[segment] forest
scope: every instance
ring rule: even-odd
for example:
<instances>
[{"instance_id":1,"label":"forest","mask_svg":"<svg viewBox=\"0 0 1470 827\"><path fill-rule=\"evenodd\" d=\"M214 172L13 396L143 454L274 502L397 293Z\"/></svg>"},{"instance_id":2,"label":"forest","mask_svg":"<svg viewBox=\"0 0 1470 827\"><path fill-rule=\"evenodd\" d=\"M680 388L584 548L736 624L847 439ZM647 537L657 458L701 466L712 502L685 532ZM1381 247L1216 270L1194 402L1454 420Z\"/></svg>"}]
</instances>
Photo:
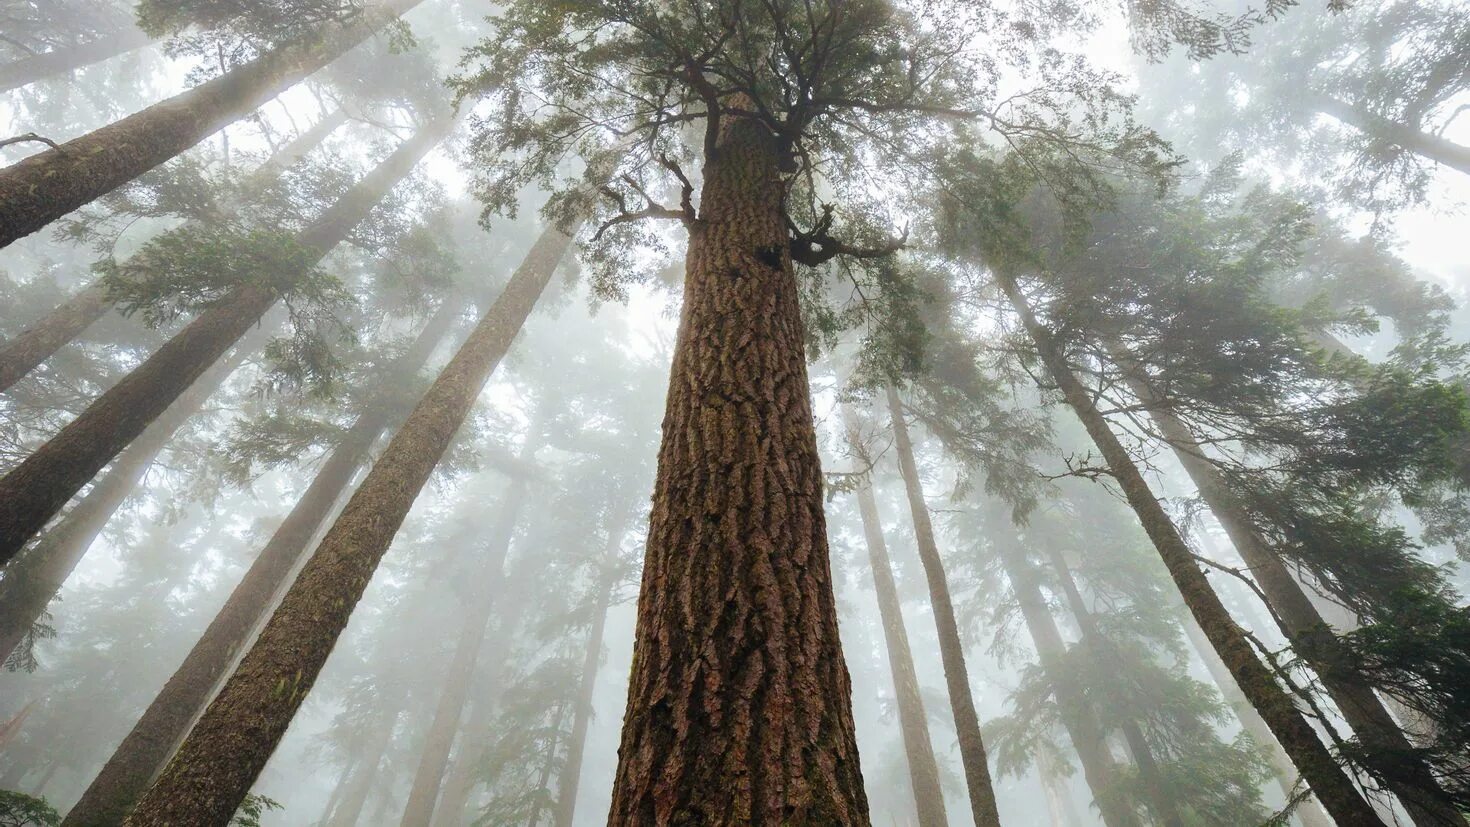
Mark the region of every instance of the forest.
<instances>
[{"instance_id":1,"label":"forest","mask_svg":"<svg viewBox=\"0 0 1470 827\"><path fill-rule=\"evenodd\" d=\"M1470 188L1470 1L1431 0L0 0L0 827L729 827L1470 827L1470 267L1463 248Z\"/></svg>"}]
</instances>

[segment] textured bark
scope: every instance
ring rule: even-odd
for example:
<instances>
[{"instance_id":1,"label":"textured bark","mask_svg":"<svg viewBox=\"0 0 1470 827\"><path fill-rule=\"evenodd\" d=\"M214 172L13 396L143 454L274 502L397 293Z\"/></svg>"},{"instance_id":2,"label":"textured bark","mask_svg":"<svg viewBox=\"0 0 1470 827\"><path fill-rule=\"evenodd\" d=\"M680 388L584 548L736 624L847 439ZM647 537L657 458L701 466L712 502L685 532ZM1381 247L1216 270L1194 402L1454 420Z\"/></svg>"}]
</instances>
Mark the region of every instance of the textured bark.
<instances>
[{"instance_id":1,"label":"textured bark","mask_svg":"<svg viewBox=\"0 0 1470 827\"><path fill-rule=\"evenodd\" d=\"M59 48L0 66L0 94L55 76L70 73L76 70L146 46L152 41L145 33L128 25L114 33L83 43Z\"/></svg>"},{"instance_id":2,"label":"textured bark","mask_svg":"<svg viewBox=\"0 0 1470 827\"><path fill-rule=\"evenodd\" d=\"M278 301L278 294L265 284L250 283L235 288L156 351L0 481L0 565L9 561L91 478L137 436ZM324 258L447 132L447 120L422 128L348 191L297 237L296 241Z\"/></svg>"},{"instance_id":3,"label":"textured bark","mask_svg":"<svg viewBox=\"0 0 1470 827\"><path fill-rule=\"evenodd\" d=\"M367 460L370 449L395 417L391 406L380 405L362 414L327 457L318 473L269 540L186 657L62 822L68 827L100 827L117 824L165 764L170 755L209 700L234 660L262 621L336 503ZM391 372L387 382L390 387L416 375L448 332L456 310L446 304L425 326Z\"/></svg>"},{"instance_id":4,"label":"textured bark","mask_svg":"<svg viewBox=\"0 0 1470 827\"><path fill-rule=\"evenodd\" d=\"M477 587L469 597L464 619L449 668L443 679L444 688L440 695L411 784L401 821L402 827L427 827L431 822L456 734L459 727L491 616L505 577L505 564L516 525L526 501L528 488L524 480L517 480L506 494L483 552L483 565ZM531 461L539 444L539 426L537 422L521 452L522 461Z\"/></svg>"},{"instance_id":5,"label":"textured bark","mask_svg":"<svg viewBox=\"0 0 1470 827\"><path fill-rule=\"evenodd\" d=\"M5 577L0 582L0 663L5 661L44 614L50 604L115 513L138 486L153 463L171 438L206 402L252 349L242 343L233 356L214 366L147 429L136 442L123 452L101 480L49 531L5 570Z\"/></svg>"},{"instance_id":6,"label":"textured bark","mask_svg":"<svg viewBox=\"0 0 1470 827\"><path fill-rule=\"evenodd\" d=\"M1470 174L1470 146L1459 144L1432 133L1428 133L1381 117L1345 101L1333 97L1321 96L1315 102L1318 110L1373 137L1388 141L1424 158L1466 174Z\"/></svg>"},{"instance_id":7,"label":"textured bark","mask_svg":"<svg viewBox=\"0 0 1470 827\"><path fill-rule=\"evenodd\" d=\"M723 125L715 154L706 161L699 219L690 228L683 307L673 361L636 624L634 657L609 821L615 827L663 827L669 825L865 825L869 823L850 706L851 682L841 653L823 513L822 483L805 361L805 340L784 215L784 191L775 139L753 120L729 117Z\"/></svg>"},{"instance_id":8,"label":"textured bark","mask_svg":"<svg viewBox=\"0 0 1470 827\"><path fill-rule=\"evenodd\" d=\"M865 480L857 490L857 497L894 688L919 827L946 827L948 820L927 718L910 647L889 555L876 502L870 482ZM868 465L873 464L863 450L855 417L850 409L844 408L844 417L850 445Z\"/></svg>"},{"instance_id":9,"label":"textured bark","mask_svg":"<svg viewBox=\"0 0 1470 827\"><path fill-rule=\"evenodd\" d=\"M1153 494L1129 454L1093 402L1091 394L1071 370L1058 344L1036 319L1010 274L998 273L996 278L1035 344L1043 364L1106 461L1108 467L1151 540L1196 621L1234 677L1238 686L1263 718L1330 814L1344 827L1384 824L1334 759L1269 669L1260 661L1242 629L1232 619L1158 499Z\"/></svg>"},{"instance_id":10,"label":"textured bark","mask_svg":"<svg viewBox=\"0 0 1470 827\"><path fill-rule=\"evenodd\" d=\"M1414 747L1369 683L1354 669L1341 642L1279 556L1256 531L1232 495L1219 471L1207 460L1197 439L1189 427L1172 414L1147 384L1132 377L1128 387L1150 411L1152 418L1240 555L1271 606L1281 630L1298 654L1314 669L1343 716L1366 748L1391 756L1385 763L1389 786L1419 827L1466 826L1466 819L1445 796L1428 766L1412 757Z\"/></svg>"},{"instance_id":11,"label":"textured bark","mask_svg":"<svg viewBox=\"0 0 1470 827\"><path fill-rule=\"evenodd\" d=\"M0 392L5 391L106 314L113 305L103 284L92 283L12 339L0 345ZM251 176L256 180L267 180L296 162L347 120L346 112L338 109L289 142L263 163Z\"/></svg>"},{"instance_id":12,"label":"textured bark","mask_svg":"<svg viewBox=\"0 0 1470 827\"><path fill-rule=\"evenodd\" d=\"M255 781L309 691L407 513L488 380L548 284L571 239L552 228L543 233L498 298L422 398L325 535L253 645L156 782L141 799L125 824L137 826L178 824L225 825Z\"/></svg>"},{"instance_id":13,"label":"textured bark","mask_svg":"<svg viewBox=\"0 0 1470 827\"><path fill-rule=\"evenodd\" d=\"M948 693L950 698L974 821L977 827L999 827L999 816L978 717L971 692L963 647L944 569L918 474L912 444L896 390L889 386L886 394L895 440L895 449L909 504L919 556L926 575Z\"/></svg>"},{"instance_id":14,"label":"textured bark","mask_svg":"<svg viewBox=\"0 0 1470 827\"><path fill-rule=\"evenodd\" d=\"M1157 822L1174 827L1182 827L1183 820L1169 791L1151 747L1135 718L1121 715L1119 727L1137 766ZM1088 647L1093 658L1105 669L1109 661L1109 642L1100 629L1092 612L1083 599L1066 562L1055 548L1049 550L1049 561L1056 572L1065 599L1082 635L1082 644Z\"/></svg>"},{"instance_id":15,"label":"textured bark","mask_svg":"<svg viewBox=\"0 0 1470 827\"><path fill-rule=\"evenodd\" d=\"M1036 572L1013 543L1002 541L995 544L1020 608L1043 671L1052 687L1064 727L1082 766L1084 777L1105 824L1109 827L1141 827L1143 821L1117 781L1118 768L1107 744L1106 733L1080 687L1063 666L1067 647L1042 594ZM998 513L991 521L995 526L1008 524L1009 517Z\"/></svg>"},{"instance_id":16,"label":"textured bark","mask_svg":"<svg viewBox=\"0 0 1470 827\"><path fill-rule=\"evenodd\" d=\"M299 42L270 52L223 75L127 117L0 170L0 249L171 159L329 63L422 0L392 0L387 5L370 9L351 24L328 26Z\"/></svg>"},{"instance_id":17,"label":"textured bark","mask_svg":"<svg viewBox=\"0 0 1470 827\"><path fill-rule=\"evenodd\" d=\"M587 737L593 712L594 691L602 653L607 613L611 603L615 582L605 575L599 585L580 678L565 762L558 778L557 798L553 811L553 824L557 827L572 827L575 812ZM604 552L604 560L612 561L624 535L627 517L615 517L608 526L607 546Z\"/></svg>"},{"instance_id":18,"label":"textured bark","mask_svg":"<svg viewBox=\"0 0 1470 827\"><path fill-rule=\"evenodd\" d=\"M1235 712L1244 729L1266 753L1276 779L1284 797L1288 800L1296 793L1297 770L1265 723L1239 690L1232 677L1192 618L1185 616L1182 621L1192 646L1206 667L1225 700ZM1303 827L1331 827L1330 822L1318 803L1309 797L1299 804L1295 812Z\"/></svg>"}]
</instances>

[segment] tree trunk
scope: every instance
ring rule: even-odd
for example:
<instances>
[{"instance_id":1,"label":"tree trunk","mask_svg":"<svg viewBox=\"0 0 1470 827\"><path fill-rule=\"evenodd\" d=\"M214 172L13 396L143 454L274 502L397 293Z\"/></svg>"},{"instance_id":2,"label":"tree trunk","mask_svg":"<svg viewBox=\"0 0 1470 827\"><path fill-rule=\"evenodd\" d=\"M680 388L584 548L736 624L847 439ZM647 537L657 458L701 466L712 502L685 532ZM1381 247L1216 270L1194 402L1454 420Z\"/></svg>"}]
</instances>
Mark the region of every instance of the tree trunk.
<instances>
[{"instance_id":1,"label":"tree trunk","mask_svg":"<svg viewBox=\"0 0 1470 827\"><path fill-rule=\"evenodd\" d=\"M317 827L325 827L330 824L343 799L347 784L358 764L358 756L354 753L349 756L343 767L323 809L321 816L313 824Z\"/></svg>"},{"instance_id":2,"label":"tree trunk","mask_svg":"<svg viewBox=\"0 0 1470 827\"><path fill-rule=\"evenodd\" d=\"M1433 162L1470 175L1470 148L1439 136L1388 120L1343 100L1328 96L1317 96L1314 101L1318 110L1366 134L1392 143Z\"/></svg>"},{"instance_id":3,"label":"tree trunk","mask_svg":"<svg viewBox=\"0 0 1470 827\"><path fill-rule=\"evenodd\" d=\"M602 653L606 620L616 583L604 573L599 579L597 595L574 711L573 723L565 763L558 779L557 797L553 812L553 824L557 827L571 827L575 812L587 737L593 710L594 691ZM624 535L628 516L620 515L611 519L608 528L607 545L603 559L610 564L615 557Z\"/></svg>"},{"instance_id":4,"label":"tree trunk","mask_svg":"<svg viewBox=\"0 0 1470 827\"><path fill-rule=\"evenodd\" d=\"M549 785L555 762L556 753L561 732L560 728L567 712L567 704L563 703L558 706L550 728L545 757L538 780L537 793L546 793L546 795L535 795L528 822L528 827L537 827L546 801L549 796Z\"/></svg>"},{"instance_id":5,"label":"tree trunk","mask_svg":"<svg viewBox=\"0 0 1470 827\"><path fill-rule=\"evenodd\" d=\"M94 282L76 294L12 339L0 346L0 392L5 391L106 314L113 305L103 284ZM337 109L274 153L252 175L253 181L264 181L288 168L321 142L347 120L345 110Z\"/></svg>"},{"instance_id":6,"label":"tree trunk","mask_svg":"<svg viewBox=\"0 0 1470 827\"><path fill-rule=\"evenodd\" d=\"M0 249L173 158L329 63L422 1L392 0L385 5L371 8L350 24L326 26L295 44L281 47L229 72L125 118L0 169Z\"/></svg>"},{"instance_id":7,"label":"tree trunk","mask_svg":"<svg viewBox=\"0 0 1470 827\"><path fill-rule=\"evenodd\" d=\"M941 657L953 713L974 821L977 827L999 827L999 816L978 718L970 688L967 667L944 568L938 549L917 469L912 445L897 391L891 386L885 391L895 439L895 448L910 507L918 553L924 569L937 630Z\"/></svg>"},{"instance_id":8,"label":"tree trunk","mask_svg":"<svg viewBox=\"0 0 1470 827\"><path fill-rule=\"evenodd\" d=\"M1300 656L1313 668L1349 725L1370 751L1392 756L1384 769L1387 783L1419 827L1467 826L1465 819L1443 793L1429 767L1414 757L1413 746L1367 681L1352 667L1341 643L1304 590L1269 544L1257 533L1229 491L1227 483L1207 458L1190 428L1172 414L1146 383L1135 376L1129 378L1129 387L1142 404L1148 408L1164 439L1168 442L1200 494L1222 526L1270 604L1281 630ZM1125 353L1120 355L1125 370L1132 369Z\"/></svg>"},{"instance_id":9,"label":"tree trunk","mask_svg":"<svg viewBox=\"0 0 1470 827\"><path fill-rule=\"evenodd\" d=\"M1074 804L1070 789L1065 779L1057 769L1050 755L1044 751L1036 756L1037 769L1041 784L1047 797L1047 808L1053 827L1083 827L1083 822Z\"/></svg>"},{"instance_id":10,"label":"tree trunk","mask_svg":"<svg viewBox=\"0 0 1470 827\"><path fill-rule=\"evenodd\" d=\"M151 41L150 37L130 24L111 34L80 44L58 48L0 66L0 94L58 75L67 74L84 67L98 63L148 45Z\"/></svg>"},{"instance_id":11,"label":"tree trunk","mask_svg":"<svg viewBox=\"0 0 1470 827\"><path fill-rule=\"evenodd\" d=\"M850 704L851 682L841 652L823 512L822 482L805 360L805 338L790 254L777 142L757 121L732 116L725 119L714 156L706 158L699 219L689 231L684 298L671 375L636 624L634 657L609 821L615 827L662 827L673 824L732 825L867 825L869 821Z\"/></svg>"},{"instance_id":12,"label":"tree trunk","mask_svg":"<svg viewBox=\"0 0 1470 827\"><path fill-rule=\"evenodd\" d=\"M331 452L321 469L229 596L198 641L65 818L65 827L87 827L117 824L166 763L171 754L210 699L225 674L269 610L328 515L368 458L369 450L396 415L390 406L380 404L362 414ZM386 377L386 386L408 381L422 368L449 330L457 310L447 300Z\"/></svg>"},{"instance_id":13,"label":"tree trunk","mask_svg":"<svg viewBox=\"0 0 1470 827\"><path fill-rule=\"evenodd\" d=\"M114 514L135 490L171 438L206 402L254 348L242 343L231 357L214 366L144 431L138 440L120 455L104 477L33 546L5 570L5 577L0 582L0 663L8 659L37 623Z\"/></svg>"},{"instance_id":14,"label":"tree trunk","mask_svg":"<svg viewBox=\"0 0 1470 827\"><path fill-rule=\"evenodd\" d=\"M469 597L464 620L449 669L443 679L444 684L411 785L401 822L402 827L428 827L433 816L451 751L461 720L489 622L505 580L505 563L516 527L527 497L527 482L518 478L506 494L486 545L479 585ZM533 421L533 427L521 452L522 461L532 461L540 442L539 421Z\"/></svg>"},{"instance_id":15,"label":"tree trunk","mask_svg":"<svg viewBox=\"0 0 1470 827\"><path fill-rule=\"evenodd\" d=\"M1106 733L1081 688L1062 664L1068 650L1041 591L1036 572L1013 542L995 541L994 546L1010 581L1043 671L1052 687L1062 722L1082 766L1084 777L1105 824L1109 827L1141 827L1142 822L1132 803L1124 793L1117 779L1117 766L1107 743ZM991 522L1010 521L1006 515L993 516Z\"/></svg>"},{"instance_id":16,"label":"tree trunk","mask_svg":"<svg viewBox=\"0 0 1470 827\"><path fill-rule=\"evenodd\" d=\"M1382 827L1383 823L1337 763L1270 670L1258 658L1242 629L1233 621L1177 529L1083 385L1073 373L1059 346L1034 316L1010 274L997 271L996 278L1036 346L1040 358L1097 447L1155 547L1195 619L1246 696L1261 715L1327 809L1342 827Z\"/></svg>"},{"instance_id":17,"label":"tree trunk","mask_svg":"<svg viewBox=\"0 0 1470 827\"><path fill-rule=\"evenodd\" d=\"M401 713L399 704L395 703L384 724L371 732L369 743L362 753L342 795L341 802L330 823L330 827L354 827L360 819L374 785L375 780ZM183 820L181 824L192 823Z\"/></svg>"},{"instance_id":18,"label":"tree trunk","mask_svg":"<svg viewBox=\"0 0 1470 827\"><path fill-rule=\"evenodd\" d=\"M278 300L278 294L265 283L246 283L234 289L178 333L0 481L0 565L10 560L64 505L86 483L264 315ZM422 128L324 212L312 225L297 236L297 242L324 258L416 164L445 135L450 123L441 121Z\"/></svg>"},{"instance_id":19,"label":"tree trunk","mask_svg":"<svg viewBox=\"0 0 1470 827\"><path fill-rule=\"evenodd\" d=\"M864 480L856 492L894 688L919 827L946 827L948 820L924 704L917 677L889 555L876 502L870 480ZM855 416L846 405L843 411L849 442L862 460L871 468L872 463L862 446Z\"/></svg>"},{"instance_id":20,"label":"tree trunk","mask_svg":"<svg viewBox=\"0 0 1470 827\"><path fill-rule=\"evenodd\" d=\"M313 553L258 638L156 782L141 799L125 824L136 826L176 824L225 825L255 781L314 682L401 523L478 396L538 300L571 241L557 228L544 231L497 299L406 420Z\"/></svg>"}]
</instances>

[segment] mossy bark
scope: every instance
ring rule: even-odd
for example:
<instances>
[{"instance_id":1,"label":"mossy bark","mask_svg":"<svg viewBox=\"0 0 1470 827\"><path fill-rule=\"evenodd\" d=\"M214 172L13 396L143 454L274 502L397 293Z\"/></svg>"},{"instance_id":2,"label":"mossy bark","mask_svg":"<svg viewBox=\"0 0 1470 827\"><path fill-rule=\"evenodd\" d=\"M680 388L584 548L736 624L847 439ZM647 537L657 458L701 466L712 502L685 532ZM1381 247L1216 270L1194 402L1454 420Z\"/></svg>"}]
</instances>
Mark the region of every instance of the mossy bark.
<instances>
[{"instance_id":1,"label":"mossy bark","mask_svg":"<svg viewBox=\"0 0 1470 827\"><path fill-rule=\"evenodd\" d=\"M999 814L978 717L971 692L965 656L942 559L939 552L916 464L912 444L899 397L895 389L889 386L886 395L895 441L895 451L907 494L919 556L925 573L939 641L940 653L955 724L973 817L977 827L999 827Z\"/></svg>"},{"instance_id":2,"label":"mossy bark","mask_svg":"<svg viewBox=\"0 0 1470 827\"><path fill-rule=\"evenodd\" d=\"M422 0L393 0L388 5L371 8L351 24L327 26L302 41L270 51L248 64L108 125L0 169L0 249L173 158L328 64Z\"/></svg>"},{"instance_id":3,"label":"mossy bark","mask_svg":"<svg viewBox=\"0 0 1470 827\"><path fill-rule=\"evenodd\" d=\"M1384 757L1374 763L1384 774L1390 790L1398 797L1417 827L1466 827L1467 821L1443 792L1429 767L1415 757L1414 747L1373 688L1355 668L1337 636L1274 549L1256 532L1217 468L1209 462L1192 430L1168 410L1165 403L1141 379L1130 377L1129 388L1145 406L1202 497L1221 524L1270 605L1281 630L1300 656L1314 669L1343 716L1368 751Z\"/></svg>"},{"instance_id":4,"label":"mossy bark","mask_svg":"<svg viewBox=\"0 0 1470 827\"><path fill-rule=\"evenodd\" d=\"M0 565L10 560L87 482L150 424L212 364L258 322L280 297L273 287L250 282L233 289L95 401L63 429L0 480ZM449 123L441 121L422 128L341 197L296 239L323 259L417 163L445 134Z\"/></svg>"},{"instance_id":5,"label":"mossy bark","mask_svg":"<svg viewBox=\"0 0 1470 827\"><path fill-rule=\"evenodd\" d=\"M1064 666L1067 647L1042 593L1037 572L1009 537L994 544L1010 582L1043 671L1052 687L1061 720L1081 764L1085 780L1094 797L1094 801L1107 827L1142 827L1143 821L1119 782L1117 763L1107 744L1106 733L1083 691ZM990 521L996 527L1009 523L1009 518L997 508Z\"/></svg>"},{"instance_id":6,"label":"mossy bark","mask_svg":"<svg viewBox=\"0 0 1470 827\"><path fill-rule=\"evenodd\" d=\"M805 360L805 337L791 260L777 140L756 120L725 117L713 156L706 158L700 214L690 229L682 313L673 361L636 624L635 651L609 821L615 827L866 825L869 821L850 706L851 680L841 653L824 520L821 475Z\"/></svg>"},{"instance_id":7,"label":"mossy bark","mask_svg":"<svg viewBox=\"0 0 1470 827\"><path fill-rule=\"evenodd\" d=\"M50 51L0 65L0 93L4 93L33 83L80 69L146 46L152 41L146 34L130 25L116 32L82 43L54 49Z\"/></svg>"},{"instance_id":8,"label":"mossy bark","mask_svg":"<svg viewBox=\"0 0 1470 827\"><path fill-rule=\"evenodd\" d=\"M1118 724L1137 767L1155 817L1155 821L1168 827L1183 827L1184 822L1150 745L1136 719L1130 715L1122 715ZM1109 650L1111 646L1083 598L1073 578L1069 567L1059 551L1054 548L1049 551L1050 563L1055 571L1065 599L1082 635L1082 645L1086 646L1100 668L1098 674L1103 674L1109 663Z\"/></svg>"},{"instance_id":9,"label":"mossy bark","mask_svg":"<svg viewBox=\"0 0 1470 827\"><path fill-rule=\"evenodd\" d=\"M304 700L407 513L479 395L548 284L571 239L552 228L543 233L497 299L405 421L317 547L244 658L159 777L141 799L125 823L136 827L184 824L226 825L271 755Z\"/></svg>"},{"instance_id":10,"label":"mossy bark","mask_svg":"<svg viewBox=\"0 0 1470 827\"><path fill-rule=\"evenodd\" d=\"M885 642L885 647L894 685L899 719L919 827L946 827L948 819L926 713L903 617L900 601L875 497L870 482L865 479L856 492ZM850 410L845 409L844 414L850 443L864 460L868 460L862 449L855 418Z\"/></svg>"},{"instance_id":11,"label":"mossy bark","mask_svg":"<svg viewBox=\"0 0 1470 827\"><path fill-rule=\"evenodd\" d=\"M1330 814L1344 827L1382 827L1383 823L1333 757L1270 670L1258 658L1242 629L1235 623L1194 559L1193 554L1085 387L1073 373L1057 343L1035 317L1011 275L1000 271L996 278L1033 341L1044 366L1087 431L1152 542L1196 621L1236 680L1238 686L1261 715Z\"/></svg>"},{"instance_id":12,"label":"mossy bark","mask_svg":"<svg viewBox=\"0 0 1470 827\"><path fill-rule=\"evenodd\" d=\"M313 538L367 459L370 449L395 417L391 406L379 405L361 415L331 452L321 468L180 665L63 820L64 827L102 827L117 824L165 764L205 706L241 650L269 612L273 601L298 565ZM446 306L432 317L393 369L387 384L408 381L423 366L450 329L456 308Z\"/></svg>"},{"instance_id":13,"label":"mossy bark","mask_svg":"<svg viewBox=\"0 0 1470 827\"><path fill-rule=\"evenodd\" d=\"M0 345L0 392L5 391L105 315L114 304L103 285L93 282L16 336ZM344 110L337 109L277 151L252 174L254 180L267 180L296 162L348 119Z\"/></svg>"}]
</instances>

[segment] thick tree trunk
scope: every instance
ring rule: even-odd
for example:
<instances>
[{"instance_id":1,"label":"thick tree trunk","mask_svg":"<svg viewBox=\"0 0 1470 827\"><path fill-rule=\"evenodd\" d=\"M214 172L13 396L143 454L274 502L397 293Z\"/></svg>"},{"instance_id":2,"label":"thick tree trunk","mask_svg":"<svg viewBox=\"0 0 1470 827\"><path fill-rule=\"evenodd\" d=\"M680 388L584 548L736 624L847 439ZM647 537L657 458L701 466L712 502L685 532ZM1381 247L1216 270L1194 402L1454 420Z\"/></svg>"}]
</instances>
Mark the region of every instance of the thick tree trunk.
<instances>
[{"instance_id":1,"label":"thick tree trunk","mask_svg":"<svg viewBox=\"0 0 1470 827\"><path fill-rule=\"evenodd\" d=\"M0 94L58 75L67 74L84 67L98 63L148 45L151 41L150 36L131 26L126 26L111 34L80 44L59 48L0 66Z\"/></svg>"},{"instance_id":2,"label":"thick tree trunk","mask_svg":"<svg viewBox=\"0 0 1470 827\"><path fill-rule=\"evenodd\" d=\"M1182 827L1183 820L1160 769L1152 748L1135 718L1124 714L1120 719L1120 729L1137 766L1157 822L1174 827ZM1058 577L1065 599L1082 635L1082 644L1088 647L1099 665L1105 667L1109 662L1109 642L1103 634L1074 581L1069 567L1059 552L1053 548L1048 551L1049 560Z\"/></svg>"},{"instance_id":3,"label":"thick tree trunk","mask_svg":"<svg viewBox=\"0 0 1470 827\"><path fill-rule=\"evenodd\" d=\"M857 490L857 497L894 688L912 790L915 801L919 827L946 827L948 820L927 718L908 639L897 588L877 506L870 481L865 480ZM849 443L862 459L871 464L862 447L855 418L851 410L844 408Z\"/></svg>"},{"instance_id":4,"label":"thick tree trunk","mask_svg":"<svg viewBox=\"0 0 1470 827\"><path fill-rule=\"evenodd\" d=\"M1148 408L1164 439L1169 443L1203 499L1219 521L1267 599L1283 633L1300 656L1315 670L1345 719L1368 750L1389 756L1382 764L1390 787L1419 827L1467 826L1466 820L1442 792L1429 767L1414 758L1412 744L1371 686L1351 665L1340 641L1276 552L1252 527L1218 470L1210 463L1190 428L1172 414L1146 383L1133 376L1129 381L1130 390Z\"/></svg>"},{"instance_id":5,"label":"thick tree trunk","mask_svg":"<svg viewBox=\"0 0 1470 827\"><path fill-rule=\"evenodd\" d=\"M64 505L83 486L267 312L278 300L278 294L265 283L241 284L178 333L0 481L0 565L10 560ZM323 259L417 163L445 135L450 123L441 121L422 128L336 202L296 239Z\"/></svg>"},{"instance_id":6,"label":"thick tree trunk","mask_svg":"<svg viewBox=\"0 0 1470 827\"><path fill-rule=\"evenodd\" d=\"M0 249L182 153L332 61L411 8L422 0L391 0L386 5L369 9L351 24L329 26L297 43L276 49L221 76L101 128L0 169Z\"/></svg>"},{"instance_id":7,"label":"thick tree trunk","mask_svg":"<svg viewBox=\"0 0 1470 827\"><path fill-rule=\"evenodd\" d=\"M634 658L609 822L617 827L663 827L667 825L865 825L869 823L850 706L850 678L841 653L823 510L822 483L805 361L805 339L784 214L784 191L775 139L756 120L726 117L714 156L706 159L699 220L690 229L683 308L671 374L636 626Z\"/></svg>"},{"instance_id":8,"label":"thick tree trunk","mask_svg":"<svg viewBox=\"0 0 1470 827\"><path fill-rule=\"evenodd\" d=\"M998 281L1036 346L1041 360L1095 444L1154 545L1191 612L1244 693L1263 718L1331 815L1344 827L1382 827L1383 823L1330 753L1270 670L1260 661L1242 629L1231 618L1175 526L1080 380L1074 375L1061 350L1049 332L1035 318L1011 275L997 272Z\"/></svg>"},{"instance_id":9,"label":"thick tree trunk","mask_svg":"<svg viewBox=\"0 0 1470 827\"><path fill-rule=\"evenodd\" d=\"M1109 827L1141 827L1143 822L1118 782L1118 767L1108 747L1106 733L1080 687L1063 666L1067 647L1042 594L1036 572L1014 543L1001 540L994 544L1013 589L1043 671L1052 687L1062 722L1082 766L1084 777L1105 824ZM1009 524L1009 518L1002 514L992 516L991 522Z\"/></svg>"},{"instance_id":10,"label":"thick tree trunk","mask_svg":"<svg viewBox=\"0 0 1470 827\"><path fill-rule=\"evenodd\" d=\"M196 644L62 822L69 827L100 827L119 823L127 810L159 772L198 716L298 565L309 544L368 457L369 451L396 415L390 406L380 405L362 414L332 451L318 473L239 582ZM387 377L387 386L410 380L423 366L450 329L457 310L447 302L427 324Z\"/></svg>"},{"instance_id":11,"label":"thick tree trunk","mask_svg":"<svg viewBox=\"0 0 1470 827\"><path fill-rule=\"evenodd\" d=\"M607 613L611 604L615 582L604 574L597 585L597 594L578 689L566 759L558 779L557 799L553 811L553 824L557 827L571 827L575 812L587 737L593 712L594 691L602 653ZM603 559L609 563L614 559L625 532L627 516L613 517L608 526L607 543Z\"/></svg>"},{"instance_id":12,"label":"thick tree trunk","mask_svg":"<svg viewBox=\"0 0 1470 827\"><path fill-rule=\"evenodd\" d=\"M113 305L104 286L94 282L10 340L0 344L0 392L5 391L105 315ZM252 175L253 180L264 181L290 167L349 119L344 110L337 109L274 153Z\"/></svg>"},{"instance_id":13,"label":"thick tree trunk","mask_svg":"<svg viewBox=\"0 0 1470 827\"><path fill-rule=\"evenodd\" d=\"M178 824L225 825L255 781L309 691L407 513L478 396L548 284L571 241L566 234L551 228L543 233L497 299L406 420L309 559L258 638L157 781L141 799L126 823L133 826Z\"/></svg>"},{"instance_id":14,"label":"thick tree trunk","mask_svg":"<svg viewBox=\"0 0 1470 827\"><path fill-rule=\"evenodd\" d=\"M178 430L203 406L253 348L242 342L232 357L214 366L147 429L134 444L121 454L104 477L49 531L5 570L5 577L0 582L0 663L6 660L45 613L50 604L115 513L139 485L147 471Z\"/></svg>"},{"instance_id":15,"label":"thick tree trunk","mask_svg":"<svg viewBox=\"0 0 1470 827\"><path fill-rule=\"evenodd\" d=\"M980 726L969 683L967 667L942 559L939 553L921 483L907 426L897 392L891 385L885 392L895 438L895 449L910 508L918 551L926 576L938 637L941 657L952 708L974 821L977 827L999 827L999 817Z\"/></svg>"},{"instance_id":16,"label":"thick tree trunk","mask_svg":"<svg viewBox=\"0 0 1470 827\"><path fill-rule=\"evenodd\" d=\"M412 782L401 821L402 827L428 827L433 816L453 744L459 727L489 623L505 579L505 564L516 526L528 495L528 486L524 480L517 479L506 494L483 552L483 563L478 583L465 608L465 616L450 666L443 679L444 688L440 695ZM540 442L539 422L535 422L520 455L523 462L532 461Z\"/></svg>"},{"instance_id":17,"label":"thick tree trunk","mask_svg":"<svg viewBox=\"0 0 1470 827\"><path fill-rule=\"evenodd\" d=\"M1341 99L1328 96L1320 96L1315 99L1317 110L1328 115L1371 136L1386 140L1426 159L1470 175L1470 146L1459 144L1434 134L1425 132L1383 118Z\"/></svg>"}]
</instances>

